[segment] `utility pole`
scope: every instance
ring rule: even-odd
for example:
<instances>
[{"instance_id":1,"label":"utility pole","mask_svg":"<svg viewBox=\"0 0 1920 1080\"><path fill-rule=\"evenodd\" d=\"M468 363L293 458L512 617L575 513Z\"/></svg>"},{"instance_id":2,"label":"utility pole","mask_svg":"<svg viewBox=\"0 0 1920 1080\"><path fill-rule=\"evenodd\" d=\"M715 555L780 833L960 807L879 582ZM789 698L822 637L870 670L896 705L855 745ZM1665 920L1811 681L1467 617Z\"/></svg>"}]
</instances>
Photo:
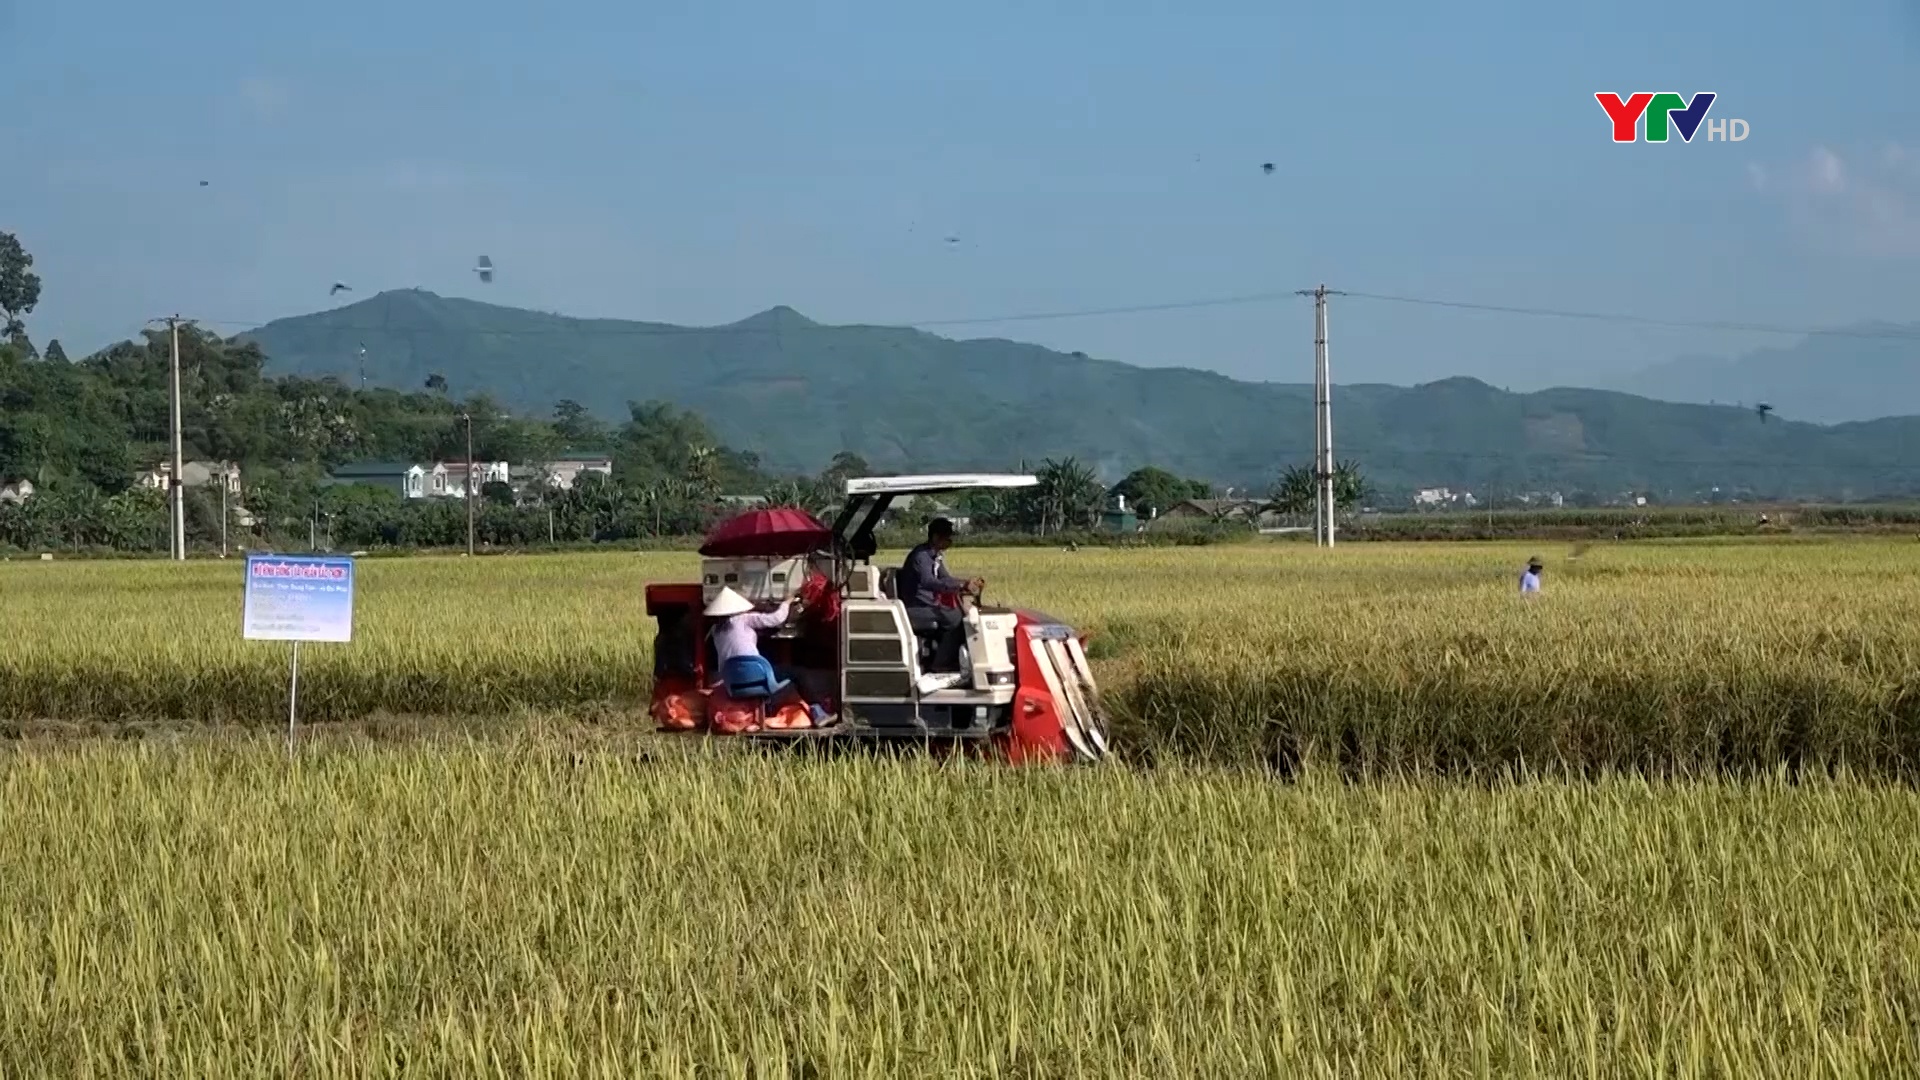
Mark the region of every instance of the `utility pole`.
<instances>
[{"instance_id":1,"label":"utility pole","mask_svg":"<svg viewBox=\"0 0 1920 1080\"><path fill-rule=\"evenodd\" d=\"M186 560L182 431L181 380L179 345L179 329L182 323L193 324L176 314L170 317L149 321L168 325L170 336L170 401L171 447L168 486L171 527L170 555L174 561Z\"/></svg>"},{"instance_id":2,"label":"utility pole","mask_svg":"<svg viewBox=\"0 0 1920 1080\"><path fill-rule=\"evenodd\" d=\"M220 475L221 505L221 556L224 560L228 555L228 522L229 518L228 497L228 489L231 482L232 468L231 463L223 463Z\"/></svg>"},{"instance_id":3,"label":"utility pole","mask_svg":"<svg viewBox=\"0 0 1920 1080\"><path fill-rule=\"evenodd\" d=\"M465 492L467 516L467 554L472 557L475 552L475 496L472 421L470 412L463 412L462 417L466 426L466 469Z\"/></svg>"},{"instance_id":4,"label":"utility pole","mask_svg":"<svg viewBox=\"0 0 1920 1080\"><path fill-rule=\"evenodd\" d=\"M184 561L186 556L184 509L184 483L182 433L181 377L179 348L179 316L169 319L171 343L170 380L171 457L170 500L172 516L173 556L176 561Z\"/></svg>"},{"instance_id":5,"label":"utility pole","mask_svg":"<svg viewBox=\"0 0 1920 1080\"><path fill-rule=\"evenodd\" d=\"M1315 422L1316 544L1331 548L1334 543L1335 523L1334 464L1331 430L1331 384L1328 356L1327 296L1342 294L1322 284L1312 290L1299 290L1296 295L1311 296L1315 302Z\"/></svg>"}]
</instances>

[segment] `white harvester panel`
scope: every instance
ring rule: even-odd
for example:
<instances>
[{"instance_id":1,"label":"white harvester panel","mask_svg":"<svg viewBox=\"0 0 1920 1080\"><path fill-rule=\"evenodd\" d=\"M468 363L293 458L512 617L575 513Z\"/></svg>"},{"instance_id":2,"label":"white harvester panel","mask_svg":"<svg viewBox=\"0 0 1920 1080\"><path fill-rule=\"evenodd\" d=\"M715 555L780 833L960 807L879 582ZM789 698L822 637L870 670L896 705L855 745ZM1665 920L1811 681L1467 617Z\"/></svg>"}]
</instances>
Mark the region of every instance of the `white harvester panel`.
<instances>
[{"instance_id":1,"label":"white harvester panel","mask_svg":"<svg viewBox=\"0 0 1920 1080\"><path fill-rule=\"evenodd\" d=\"M709 602L724 588L730 587L751 601L779 603L797 596L808 574L808 560L802 556L787 559L757 558L720 559L708 558L702 560L702 588L703 602Z\"/></svg>"},{"instance_id":2,"label":"white harvester panel","mask_svg":"<svg viewBox=\"0 0 1920 1080\"><path fill-rule=\"evenodd\" d=\"M968 621L969 640L967 650L973 688L983 691L1014 687L1016 681L1015 661L1011 653L1018 617L1012 613L981 614L976 611L970 614Z\"/></svg>"}]
</instances>

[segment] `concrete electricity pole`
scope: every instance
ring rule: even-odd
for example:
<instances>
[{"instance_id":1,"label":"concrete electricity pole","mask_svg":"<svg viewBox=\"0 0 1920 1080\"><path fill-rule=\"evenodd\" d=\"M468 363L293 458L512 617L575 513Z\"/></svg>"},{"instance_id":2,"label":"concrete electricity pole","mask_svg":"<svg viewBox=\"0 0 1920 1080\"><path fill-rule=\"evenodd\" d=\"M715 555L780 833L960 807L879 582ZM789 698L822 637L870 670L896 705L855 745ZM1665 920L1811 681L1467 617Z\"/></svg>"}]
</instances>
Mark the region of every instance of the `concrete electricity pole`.
<instances>
[{"instance_id":1,"label":"concrete electricity pole","mask_svg":"<svg viewBox=\"0 0 1920 1080\"><path fill-rule=\"evenodd\" d=\"M466 465L465 492L467 516L467 554L472 557L475 552L475 497L472 422L471 414L463 411L462 418L466 426Z\"/></svg>"},{"instance_id":2,"label":"concrete electricity pole","mask_svg":"<svg viewBox=\"0 0 1920 1080\"><path fill-rule=\"evenodd\" d=\"M166 323L170 333L170 399L171 447L168 492L171 522L170 555L176 561L184 561L186 557L182 433L181 380L179 346L179 329L182 324L193 325L192 320L184 320L177 314L168 318L149 320L154 323Z\"/></svg>"},{"instance_id":3,"label":"concrete electricity pole","mask_svg":"<svg viewBox=\"0 0 1920 1080\"><path fill-rule=\"evenodd\" d=\"M1298 290L1297 295L1313 297L1315 302L1315 416L1316 544L1332 548L1334 542L1335 524L1334 463L1331 430L1331 385L1328 357L1327 296L1342 294L1322 284L1312 290Z\"/></svg>"}]
</instances>

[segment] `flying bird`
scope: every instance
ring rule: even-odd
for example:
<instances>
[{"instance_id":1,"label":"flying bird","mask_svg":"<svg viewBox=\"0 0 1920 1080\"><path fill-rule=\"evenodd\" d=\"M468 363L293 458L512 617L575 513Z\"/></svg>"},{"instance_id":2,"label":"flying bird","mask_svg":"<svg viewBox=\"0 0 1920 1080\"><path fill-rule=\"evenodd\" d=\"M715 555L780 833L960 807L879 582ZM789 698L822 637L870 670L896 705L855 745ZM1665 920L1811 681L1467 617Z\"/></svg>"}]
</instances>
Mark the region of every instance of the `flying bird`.
<instances>
[{"instance_id":1,"label":"flying bird","mask_svg":"<svg viewBox=\"0 0 1920 1080\"><path fill-rule=\"evenodd\" d=\"M209 186L209 181L203 179L199 181L199 186L204 188Z\"/></svg>"},{"instance_id":2,"label":"flying bird","mask_svg":"<svg viewBox=\"0 0 1920 1080\"><path fill-rule=\"evenodd\" d=\"M489 256L483 255L478 257L477 263L474 269L482 283L492 283L494 268Z\"/></svg>"},{"instance_id":3,"label":"flying bird","mask_svg":"<svg viewBox=\"0 0 1920 1080\"><path fill-rule=\"evenodd\" d=\"M956 235L950 235L945 238L945 242L949 245L956 245L960 243L960 238Z\"/></svg>"},{"instance_id":4,"label":"flying bird","mask_svg":"<svg viewBox=\"0 0 1920 1080\"><path fill-rule=\"evenodd\" d=\"M350 286L341 282L335 282L330 289L329 295L331 296L343 291L352 291Z\"/></svg>"},{"instance_id":5,"label":"flying bird","mask_svg":"<svg viewBox=\"0 0 1920 1080\"><path fill-rule=\"evenodd\" d=\"M1264 174L1272 174L1275 170L1275 165L1270 162L1266 163L1263 163L1262 168Z\"/></svg>"}]
</instances>

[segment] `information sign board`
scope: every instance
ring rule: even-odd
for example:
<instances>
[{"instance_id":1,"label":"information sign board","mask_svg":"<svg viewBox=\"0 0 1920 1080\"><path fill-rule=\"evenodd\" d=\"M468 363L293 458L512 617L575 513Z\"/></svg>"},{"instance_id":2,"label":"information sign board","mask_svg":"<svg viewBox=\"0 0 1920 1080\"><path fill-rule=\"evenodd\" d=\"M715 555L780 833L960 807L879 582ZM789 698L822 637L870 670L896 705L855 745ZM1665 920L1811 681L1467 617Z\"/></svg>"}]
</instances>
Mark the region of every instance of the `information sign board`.
<instances>
[{"instance_id":1,"label":"information sign board","mask_svg":"<svg viewBox=\"0 0 1920 1080\"><path fill-rule=\"evenodd\" d=\"M352 637L354 586L354 561L347 557L247 555L243 613L243 638L254 640L325 642L349 642Z\"/></svg>"}]
</instances>

